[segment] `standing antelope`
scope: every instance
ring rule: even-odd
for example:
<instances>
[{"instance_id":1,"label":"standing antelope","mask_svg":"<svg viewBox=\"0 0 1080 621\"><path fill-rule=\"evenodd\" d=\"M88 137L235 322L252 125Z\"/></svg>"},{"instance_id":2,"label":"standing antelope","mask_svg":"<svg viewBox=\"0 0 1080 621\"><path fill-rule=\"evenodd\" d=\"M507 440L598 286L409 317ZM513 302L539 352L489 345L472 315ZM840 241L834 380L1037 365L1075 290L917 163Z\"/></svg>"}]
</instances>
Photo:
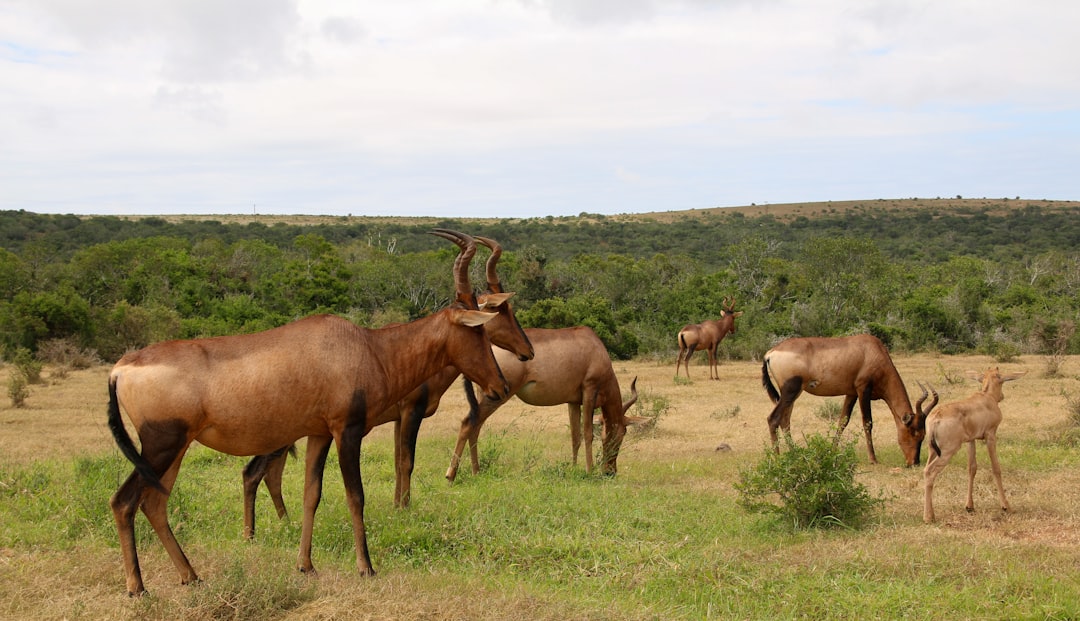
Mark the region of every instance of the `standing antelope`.
<instances>
[{"instance_id":1,"label":"standing antelope","mask_svg":"<svg viewBox=\"0 0 1080 621\"><path fill-rule=\"evenodd\" d=\"M643 421L642 417L626 416L626 412L637 399L636 380L632 385L632 398L622 403L621 391L606 348L592 329L587 327L558 329L525 329L537 355L532 361L521 362L499 349L494 352L513 394L526 403L536 406L568 405L574 462L576 466L583 426L586 451L586 470L591 473L593 465L592 441L593 437L592 419L595 408L601 408L604 423L602 472L615 475L617 468L617 458L627 425ZM451 482L455 479L465 444L469 442L473 473L479 473L478 435L483 424L503 403L485 397L478 403L471 392L471 386L466 382L466 394L470 402L470 414L462 421L454 453L445 476ZM584 426L580 415L585 412Z\"/></svg>"},{"instance_id":2,"label":"standing antelope","mask_svg":"<svg viewBox=\"0 0 1080 621\"><path fill-rule=\"evenodd\" d=\"M981 383L981 390L963 400L945 404L926 418L926 430L931 450L924 472L924 521L929 523L935 520L932 502L933 485L936 479L963 444L968 444L968 487L966 511L974 512L973 495L974 480L977 468L975 449L975 440L982 438L985 442L1003 511L1008 511L1010 507L1005 495L996 446L996 431L1003 417L998 404L1005 398L1002 392L1002 383L1017 379L1027 372L1019 372L1002 375L997 367L992 367L982 375L969 371L968 376Z\"/></svg>"},{"instance_id":3,"label":"standing antelope","mask_svg":"<svg viewBox=\"0 0 1080 621\"><path fill-rule=\"evenodd\" d=\"M364 497L359 464L361 439L370 428L369 412L382 412L441 369L451 364L478 383L494 401L507 393L508 386L495 361L484 326L496 314L479 311L468 280L468 266L475 251L475 240L464 234L438 229L432 233L455 242L461 250L454 266L456 300L451 306L426 318L377 330L366 330L334 315L316 315L260 333L159 343L125 355L112 369L109 379L109 426L122 453L136 468L110 500L120 539L129 595L145 593L137 555L134 525L135 511L142 509L186 584L199 579L168 525L167 502L184 456L192 441L234 455L261 455L289 445L301 437L308 436L302 533L298 564L301 571L312 572L311 539L315 510L321 498L321 472L332 440L336 445L354 533L358 572L373 576L363 517ZM142 452L138 452L121 419L122 406L141 440Z\"/></svg>"},{"instance_id":4,"label":"standing antelope","mask_svg":"<svg viewBox=\"0 0 1080 621\"><path fill-rule=\"evenodd\" d=\"M708 320L698 324L685 325L678 333L679 352L676 365L676 377L678 377L680 366L685 364L687 378L689 378L689 360L698 348L706 351L709 363L709 379L719 379L716 352L719 344L727 334L736 332L735 319L744 313L734 311L735 302L733 298L728 298L723 301L727 308L721 310L721 320Z\"/></svg>"},{"instance_id":5,"label":"standing antelope","mask_svg":"<svg viewBox=\"0 0 1080 621\"><path fill-rule=\"evenodd\" d=\"M441 397L461 374L455 366L447 366L435 374L401 400L373 417L367 425L371 428L392 421L395 425L395 506L400 508L409 505L411 475L413 468L417 436L422 419L434 414L439 405ZM513 293L504 292L496 267L503 251L496 241L476 235L475 240L492 249L486 265L487 289L477 297L481 310L492 310L498 315L483 326L493 344L514 354L522 361L531 360L534 355L533 347L517 320L509 303ZM264 480L279 517L284 517L286 510L281 494L281 481L286 458L286 448L273 453L252 458L243 471L244 509L244 538L254 537L256 493L260 482Z\"/></svg>"},{"instance_id":6,"label":"standing antelope","mask_svg":"<svg viewBox=\"0 0 1080 621\"><path fill-rule=\"evenodd\" d=\"M930 410L922 411L922 404L926 397L925 390L913 411L905 386L884 345L875 336L865 334L846 337L807 337L786 339L765 354L762 367L762 383L775 406L768 419L771 442L777 447L777 427L790 434L790 418L794 402L803 391L818 396L845 396L836 436L837 441L849 422L856 400L860 406L870 464L877 463L872 438L871 400L883 399L893 414L898 434L898 441L908 466L919 464L921 444L925 435L924 419ZM779 388L779 393L770 380L770 374Z\"/></svg>"}]
</instances>

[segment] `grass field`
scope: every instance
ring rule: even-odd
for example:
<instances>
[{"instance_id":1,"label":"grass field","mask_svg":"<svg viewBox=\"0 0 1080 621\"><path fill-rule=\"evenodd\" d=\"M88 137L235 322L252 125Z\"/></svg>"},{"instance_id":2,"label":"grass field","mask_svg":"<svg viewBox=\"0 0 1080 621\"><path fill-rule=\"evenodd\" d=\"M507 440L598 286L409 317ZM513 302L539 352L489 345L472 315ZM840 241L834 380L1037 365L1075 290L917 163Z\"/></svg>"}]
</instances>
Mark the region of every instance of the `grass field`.
<instances>
[{"instance_id":1,"label":"grass field","mask_svg":"<svg viewBox=\"0 0 1080 621\"><path fill-rule=\"evenodd\" d=\"M965 462L963 451L938 480L935 496L938 523L923 525L921 469L903 469L891 415L881 401L874 405L879 466L866 465L862 434L854 420L844 437L858 443L861 483L887 500L870 529L796 532L738 507L732 483L766 448L769 402L760 384L760 366L751 362L723 362L720 381L709 381L701 360L692 365L693 381L674 381L674 359L614 363L624 391L636 375L641 398L632 413L660 416L654 428L628 433L615 478L589 476L571 464L565 408L535 408L514 400L493 416L481 435L482 474L473 476L465 467L452 487L442 478L465 403L456 386L421 430L411 508L394 510L391 426L378 427L365 441L363 462L370 546L378 576L358 577L340 477L332 454L315 530L316 577L295 572L303 467L293 460L286 469L285 494L291 517L279 522L264 491L260 491L258 537L254 543L241 541L241 469L246 460L195 447L188 453L170 504L171 523L203 582L185 587L143 516L136 523L148 597L128 599L108 497L131 470L116 449L105 424L107 367L78 371L33 387L25 409L0 408L0 619L600 619L931 618L935 619L1080 618L1080 474L1070 402L1080 398L1080 356L1066 359L1058 376L1046 377L1046 360L1028 355L1000 367L1029 373L1006 386L999 446L1012 513L1001 514L982 443L973 515L964 512ZM897 367L913 389L915 379L934 383L946 401L963 398L976 388L962 374L994 364L988 356L898 356ZM803 396L792 415L794 436L828 432L823 399Z\"/></svg>"}]
</instances>

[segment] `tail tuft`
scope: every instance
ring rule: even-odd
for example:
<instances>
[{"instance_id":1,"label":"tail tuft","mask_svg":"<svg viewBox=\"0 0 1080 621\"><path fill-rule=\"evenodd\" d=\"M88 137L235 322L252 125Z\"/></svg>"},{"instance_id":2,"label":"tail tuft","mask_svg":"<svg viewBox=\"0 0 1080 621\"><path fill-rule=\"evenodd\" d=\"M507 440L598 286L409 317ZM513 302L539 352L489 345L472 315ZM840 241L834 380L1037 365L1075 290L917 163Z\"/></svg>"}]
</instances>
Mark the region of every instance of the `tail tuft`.
<instances>
[{"instance_id":1,"label":"tail tuft","mask_svg":"<svg viewBox=\"0 0 1080 621\"><path fill-rule=\"evenodd\" d=\"M769 362L767 358L763 360L762 369L762 384L766 391L772 403L776 404L780 398L780 394L772 384L769 372Z\"/></svg>"}]
</instances>

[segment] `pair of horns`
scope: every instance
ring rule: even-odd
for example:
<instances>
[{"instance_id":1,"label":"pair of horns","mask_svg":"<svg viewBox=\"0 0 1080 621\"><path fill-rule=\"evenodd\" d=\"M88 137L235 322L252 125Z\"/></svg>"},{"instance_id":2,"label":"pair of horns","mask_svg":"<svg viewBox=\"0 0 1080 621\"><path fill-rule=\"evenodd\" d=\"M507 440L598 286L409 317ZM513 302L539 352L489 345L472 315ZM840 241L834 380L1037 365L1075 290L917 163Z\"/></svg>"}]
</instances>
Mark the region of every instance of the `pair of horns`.
<instances>
[{"instance_id":1,"label":"pair of horns","mask_svg":"<svg viewBox=\"0 0 1080 621\"><path fill-rule=\"evenodd\" d=\"M502 250L498 243L488 238L479 236L474 237L460 232L442 228L433 229L431 234L454 242L461 250L454 264L455 287L458 299L470 299L473 294L468 272L471 261L475 254L477 241L491 249L491 255L486 264L486 278L489 289L494 293L502 293L502 287L496 272L496 266L501 256Z\"/></svg>"}]
</instances>

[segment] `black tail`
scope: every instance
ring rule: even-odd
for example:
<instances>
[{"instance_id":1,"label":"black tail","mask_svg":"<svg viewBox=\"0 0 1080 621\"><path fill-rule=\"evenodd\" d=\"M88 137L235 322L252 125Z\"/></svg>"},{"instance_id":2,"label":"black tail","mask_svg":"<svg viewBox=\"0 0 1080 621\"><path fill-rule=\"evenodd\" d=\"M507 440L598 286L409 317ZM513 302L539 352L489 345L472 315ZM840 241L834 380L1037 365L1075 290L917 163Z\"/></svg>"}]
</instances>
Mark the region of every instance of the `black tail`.
<instances>
[{"instance_id":1,"label":"black tail","mask_svg":"<svg viewBox=\"0 0 1080 621\"><path fill-rule=\"evenodd\" d=\"M933 452L935 457L940 457L941 453L940 448L936 441L936 434L931 433L930 442L930 446Z\"/></svg>"},{"instance_id":2,"label":"black tail","mask_svg":"<svg viewBox=\"0 0 1080 621\"><path fill-rule=\"evenodd\" d=\"M779 401L780 395L772 383L769 375L768 364L768 360L764 359L762 367L762 385L766 390L771 401L775 404Z\"/></svg>"},{"instance_id":3,"label":"black tail","mask_svg":"<svg viewBox=\"0 0 1080 621\"><path fill-rule=\"evenodd\" d=\"M150 463L137 450L123 423L117 397L115 380L110 377L109 386L109 395L110 399L108 411L108 425L117 444L124 456L134 465L137 473L149 484L164 494L168 494Z\"/></svg>"},{"instance_id":4,"label":"black tail","mask_svg":"<svg viewBox=\"0 0 1080 621\"><path fill-rule=\"evenodd\" d=\"M467 379L463 380L466 398L469 405L468 421L471 426L475 426L479 424L479 416L478 418L479 405L476 398L472 382Z\"/></svg>"}]
</instances>

